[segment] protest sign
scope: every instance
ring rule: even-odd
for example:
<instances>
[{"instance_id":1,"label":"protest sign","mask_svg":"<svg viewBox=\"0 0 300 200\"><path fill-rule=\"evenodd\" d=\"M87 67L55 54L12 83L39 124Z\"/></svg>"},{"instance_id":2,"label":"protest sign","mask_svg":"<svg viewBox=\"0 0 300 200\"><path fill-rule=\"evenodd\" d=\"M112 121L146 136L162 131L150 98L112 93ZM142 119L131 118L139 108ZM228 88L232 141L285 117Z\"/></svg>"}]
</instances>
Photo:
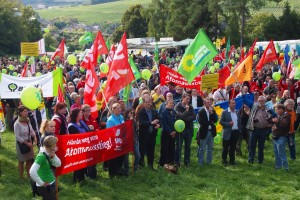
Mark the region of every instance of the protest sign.
<instances>
[{"instance_id":1,"label":"protest sign","mask_svg":"<svg viewBox=\"0 0 300 200\"><path fill-rule=\"evenodd\" d=\"M32 56L38 56L39 54L39 46L38 42L21 42L21 55Z\"/></svg>"},{"instance_id":2,"label":"protest sign","mask_svg":"<svg viewBox=\"0 0 300 200\"><path fill-rule=\"evenodd\" d=\"M181 87L185 88L196 89L199 91L200 91L201 78L202 77L198 76L189 84L185 78L180 74L164 65L160 65L160 85L162 85L162 86L167 84L170 82L172 82Z\"/></svg>"},{"instance_id":3,"label":"protest sign","mask_svg":"<svg viewBox=\"0 0 300 200\"><path fill-rule=\"evenodd\" d=\"M17 77L4 74L3 73L1 77L0 88L0 94L1 98L6 99L16 99L20 98L21 91L26 87L29 86L33 86L41 89L43 93L43 97L50 97L57 96L58 84L62 85L62 68L57 68L57 69L51 72L41 76L35 77Z\"/></svg>"},{"instance_id":4,"label":"protest sign","mask_svg":"<svg viewBox=\"0 0 300 200\"><path fill-rule=\"evenodd\" d=\"M57 155L61 161L61 166L55 170L57 176L64 174L90 166L105 161L112 159L133 151L134 147L133 128L133 121L128 121L120 125L110 128L102 130L92 132L76 134L64 135L58 135L58 142L57 144L58 148Z\"/></svg>"},{"instance_id":5,"label":"protest sign","mask_svg":"<svg viewBox=\"0 0 300 200\"><path fill-rule=\"evenodd\" d=\"M217 74L212 74L204 75L202 76L201 91L206 91L208 93L212 91L213 89L217 89L218 87L219 73L215 73Z\"/></svg>"}]
</instances>

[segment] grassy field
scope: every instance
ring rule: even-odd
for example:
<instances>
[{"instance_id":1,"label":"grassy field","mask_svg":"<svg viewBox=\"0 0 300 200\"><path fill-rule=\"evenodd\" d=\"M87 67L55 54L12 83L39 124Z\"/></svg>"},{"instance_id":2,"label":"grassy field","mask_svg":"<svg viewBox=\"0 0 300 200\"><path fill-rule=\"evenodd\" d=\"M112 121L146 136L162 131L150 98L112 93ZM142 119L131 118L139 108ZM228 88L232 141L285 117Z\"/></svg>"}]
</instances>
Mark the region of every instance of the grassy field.
<instances>
[{"instance_id":1,"label":"grassy field","mask_svg":"<svg viewBox=\"0 0 300 200\"><path fill-rule=\"evenodd\" d=\"M123 0L119 1L107 3L95 5L76 6L70 7L63 7L59 8L47 9L37 10L37 11L41 17L50 20L60 16L64 16L73 17L77 18L79 21L90 25L96 23L107 22L112 23L119 22L124 12L131 6L136 4L140 4L147 7L151 0Z\"/></svg>"},{"instance_id":2,"label":"grassy field","mask_svg":"<svg viewBox=\"0 0 300 200\"><path fill-rule=\"evenodd\" d=\"M59 177L59 185L62 189L59 194L59 198L65 200L83 199L87 200L108 199L124 200L141 199L157 199L161 200L176 199L235 199L262 199L266 200L285 199L300 199L300 159L289 163L290 171L286 172L282 170L275 170L274 165L273 146L270 140L266 142L265 161L263 164L248 164L246 154L242 157L237 157L237 166L222 166L220 162L221 158L221 145L215 145L213 165L205 165L201 167L197 165L196 152L196 145L194 140L192 149L191 162L190 168L181 167L178 175L169 174L160 168L154 171L147 169L142 169L137 173L126 178L119 178L109 179L107 172L102 171L102 165L98 164L97 168L99 176L96 181L88 180L81 185L74 185L72 182L72 173ZM11 199L16 200L33 199L31 193L30 185L28 179L20 180L18 176L17 167L17 162L15 152L15 138L12 132L5 132L2 136L2 145L0 148L1 172L0 183L0 200ZM159 146L156 147L156 161L158 161ZM299 144L297 150L300 151ZM296 139L300 139L298 135Z\"/></svg>"}]
</instances>

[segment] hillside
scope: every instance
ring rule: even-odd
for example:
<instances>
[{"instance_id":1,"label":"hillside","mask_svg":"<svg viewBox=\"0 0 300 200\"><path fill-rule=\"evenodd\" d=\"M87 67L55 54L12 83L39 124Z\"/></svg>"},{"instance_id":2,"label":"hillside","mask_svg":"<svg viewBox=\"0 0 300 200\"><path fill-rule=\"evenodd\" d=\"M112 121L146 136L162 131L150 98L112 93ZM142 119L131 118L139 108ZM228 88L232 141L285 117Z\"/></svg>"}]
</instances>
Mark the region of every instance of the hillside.
<instances>
[{"instance_id":1,"label":"hillside","mask_svg":"<svg viewBox=\"0 0 300 200\"><path fill-rule=\"evenodd\" d=\"M112 23L119 22L124 12L131 6L137 4L142 4L146 8L151 1L151 0L122 0L113 2L94 5L82 5L70 7L53 8L37 10L37 11L41 17L50 20L59 16L76 17L79 21L89 25L96 23L100 23L105 22Z\"/></svg>"}]
</instances>

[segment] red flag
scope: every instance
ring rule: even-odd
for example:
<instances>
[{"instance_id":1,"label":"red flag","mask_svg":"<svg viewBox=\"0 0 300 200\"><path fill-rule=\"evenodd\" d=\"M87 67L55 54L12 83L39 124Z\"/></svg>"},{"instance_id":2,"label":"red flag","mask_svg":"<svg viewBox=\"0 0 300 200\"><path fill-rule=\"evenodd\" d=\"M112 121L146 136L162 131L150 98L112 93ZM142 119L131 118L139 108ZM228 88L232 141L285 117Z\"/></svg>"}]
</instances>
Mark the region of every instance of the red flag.
<instances>
[{"instance_id":1,"label":"red flag","mask_svg":"<svg viewBox=\"0 0 300 200\"><path fill-rule=\"evenodd\" d=\"M105 99L107 100L118 92L123 88L134 80L135 80L134 75L128 62L128 53L126 39L126 32L125 32L118 46L114 56L112 64L109 71L108 76L107 83L104 91Z\"/></svg>"},{"instance_id":2,"label":"red flag","mask_svg":"<svg viewBox=\"0 0 300 200\"><path fill-rule=\"evenodd\" d=\"M89 67L89 62L91 62L92 67L96 66L97 62L97 59L99 55L104 54L108 54L108 50L106 46L105 42L102 35L100 31L99 30L93 44L87 54L84 58L81 64L81 67L88 69Z\"/></svg>"},{"instance_id":3,"label":"red flag","mask_svg":"<svg viewBox=\"0 0 300 200\"><path fill-rule=\"evenodd\" d=\"M244 48L241 49L240 61L241 63L244 58Z\"/></svg>"},{"instance_id":4,"label":"red flag","mask_svg":"<svg viewBox=\"0 0 300 200\"><path fill-rule=\"evenodd\" d=\"M58 86L58 90L57 103L61 103L65 102L64 96L61 88L60 83Z\"/></svg>"},{"instance_id":5,"label":"red flag","mask_svg":"<svg viewBox=\"0 0 300 200\"><path fill-rule=\"evenodd\" d=\"M49 63L55 59L55 57L60 57L60 59L63 59L64 57L64 52L65 40L63 39L53 55L50 60Z\"/></svg>"},{"instance_id":6,"label":"red flag","mask_svg":"<svg viewBox=\"0 0 300 200\"><path fill-rule=\"evenodd\" d=\"M99 85L99 81L97 75L96 75L94 67L90 65L86 72L86 79L84 93L84 104L88 104L91 108L91 115L95 118L99 117L98 116L98 113L96 99L96 92Z\"/></svg>"},{"instance_id":7,"label":"red flag","mask_svg":"<svg viewBox=\"0 0 300 200\"><path fill-rule=\"evenodd\" d=\"M115 46L113 45L111 45L111 47L110 51L106 60L106 64L110 65L109 66L110 68L115 54L116 49L115 51Z\"/></svg>"},{"instance_id":8,"label":"red flag","mask_svg":"<svg viewBox=\"0 0 300 200\"><path fill-rule=\"evenodd\" d=\"M274 40L271 40L265 50L261 58L256 67L256 71L260 71L265 63L268 63L272 61L277 60L277 56L275 47L273 41Z\"/></svg>"},{"instance_id":9,"label":"red flag","mask_svg":"<svg viewBox=\"0 0 300 200\"><path fill-rule=\"evenodd\" d=\"M21 77L27 77L28 67L28 61L26 61L26 63L21 73Z\"/></svg>"},{"instance_id":10,"label":"red flag","mask_svg":"<svg viewBox=\"0 0 300 200\"><path fill-rule=\"evenodd\" d=\"M251 48L250 48L248 53L247 53L246 57L251 53L255 54L252 52L254 52L254 48L256 44L257 40L257 38L256 38L253 43Z\"/></svg>"},{"instance_id":11,"label":"red flag","mask_svg":"<svg viewBox=\"0 0 300 200\"><path fill-rule=\"evenodd\" d=\"M218 61L222 62L225 58L225 52L224 51L220 53L214 58L214 61Z\"/></svg>"},{"instance_id":12,"label":"red flag","mask_svg":"<svg viewBox=\"0 0 300 200\"><path fill-rule=\"evenodd\" d=\"M219 87L225 87L225 83L226 79L230 76L231 69L230 71L232 65L230 64L227 65L229 66L225 66L217 73L221 74L219 76Z\"/></svg>"}]
</instances>

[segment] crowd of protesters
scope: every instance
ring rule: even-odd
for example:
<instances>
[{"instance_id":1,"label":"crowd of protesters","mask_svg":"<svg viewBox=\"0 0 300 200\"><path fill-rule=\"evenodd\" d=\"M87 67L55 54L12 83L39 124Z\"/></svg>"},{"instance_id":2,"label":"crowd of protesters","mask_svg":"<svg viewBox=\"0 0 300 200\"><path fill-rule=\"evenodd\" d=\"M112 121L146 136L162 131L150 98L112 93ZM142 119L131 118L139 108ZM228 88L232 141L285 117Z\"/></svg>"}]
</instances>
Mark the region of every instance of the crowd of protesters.
<instances>
[{"instance_id":1,"label":"crowd of protesters","mask_svg":"<svg viewBox=\"0 0 300 200\"><path fill-rule=\"evenodd\" d=\"M247 149L249 164L256 162L262 164L264 160L265 140L272 140L274 145L275 168L288 170L288 161L285 150L288 146L291 161L296 159L295 136L300 120L300 82L289 78L286 63L273 62L266 64L262 70L257 72L255 66L263 52L256 50L257 58L253 63L253 80L220 88L209 93L200 92L196 89L183 88L171 82L166 86L161 86L158 69L152 70L153 56L132 55L139 69L148 68L153 72L150 80L139 80L134 84L127 102L124 101L122 91L109 99L105 107L99 109L99 117L95 120L91 115L91 108L83 102L83 98L85 82L85 70L80 68L80 62L74 66L59 60L50 64L38 58L31 64L34 70L28 69L28 76L35 76L39 73L44 74L58 67L62 67L64 78L65 103L56 103L56 98L44 98L48 120L42 121L40 110L30 110L24 107L18 99L1 99L8 128L14 131L17 142L22 143L30 147L31 151L25 154L21 153L18 144L16 146L19 164L18 166L20 177L23 177L24 162L26 162L27 177L30 169L33 165L32 173L39 187L46 186L42 177L38 179L36 171L45 159L39 156L34 163L33 145L28 139L31 135L38 147L43 149L58 167L60 162L53 152L57 140L48 137L57 135L70 134L83 134L87 132L111 127L123 123L128 120L133 120L134 126L134 171L138 171L144 167L156 168L156 160L160 168L168 164L179 166L183 165L187 167L191 164L191 147L194 130L194 121L200 125L196 138L198 146L198 165L211 164L213 160L214 137L217 135L215 122L219 121L223 128L222 139L222 156L220 160L223 165L236 165L235 155L242 155L242 150ZM103 169L108 171L111 177L129 175L129 166L128 155L124 155L103 163ZM0 60L1 72L13 75L14 72L20 74L26 62L5 56ZM165 50L160 53L159 64L165 64L170 68L177 70L181 59L181 53L170 53ZM73 177L74 182L82 182L86 177L97 178L96 166L91 166L74 172ZM240 110L236 110L236 103L234 99L247 94L254 94L254 102L245 103ZM213 105L228 100L228 109L224 110L221 116L217 115ZM179 134L174 127L174 122L179 119L185 121L185 130ZM157 134L161 128L160 158L155 157L156 140ZM239 63L240 48L232 52L231 59ZM281 74L281 78L278 82L272 79L272 74L278 70ZM225 59L220 61L220 68L225 67L227 63ZM204 69L206 74L212 73L208 66ZM246 148L241 147L243 139L246 141ZM297 55L293 52L290 56L296 59ZM104 83L106 78L102 77L99 82ZM256 145L259 150L256 158ZM49 177L51 182L53 184L53 177ZM95 67L97 74L100 70ZM14 65L13 69L7 66Z\"/></svg>"}]
</instances>

